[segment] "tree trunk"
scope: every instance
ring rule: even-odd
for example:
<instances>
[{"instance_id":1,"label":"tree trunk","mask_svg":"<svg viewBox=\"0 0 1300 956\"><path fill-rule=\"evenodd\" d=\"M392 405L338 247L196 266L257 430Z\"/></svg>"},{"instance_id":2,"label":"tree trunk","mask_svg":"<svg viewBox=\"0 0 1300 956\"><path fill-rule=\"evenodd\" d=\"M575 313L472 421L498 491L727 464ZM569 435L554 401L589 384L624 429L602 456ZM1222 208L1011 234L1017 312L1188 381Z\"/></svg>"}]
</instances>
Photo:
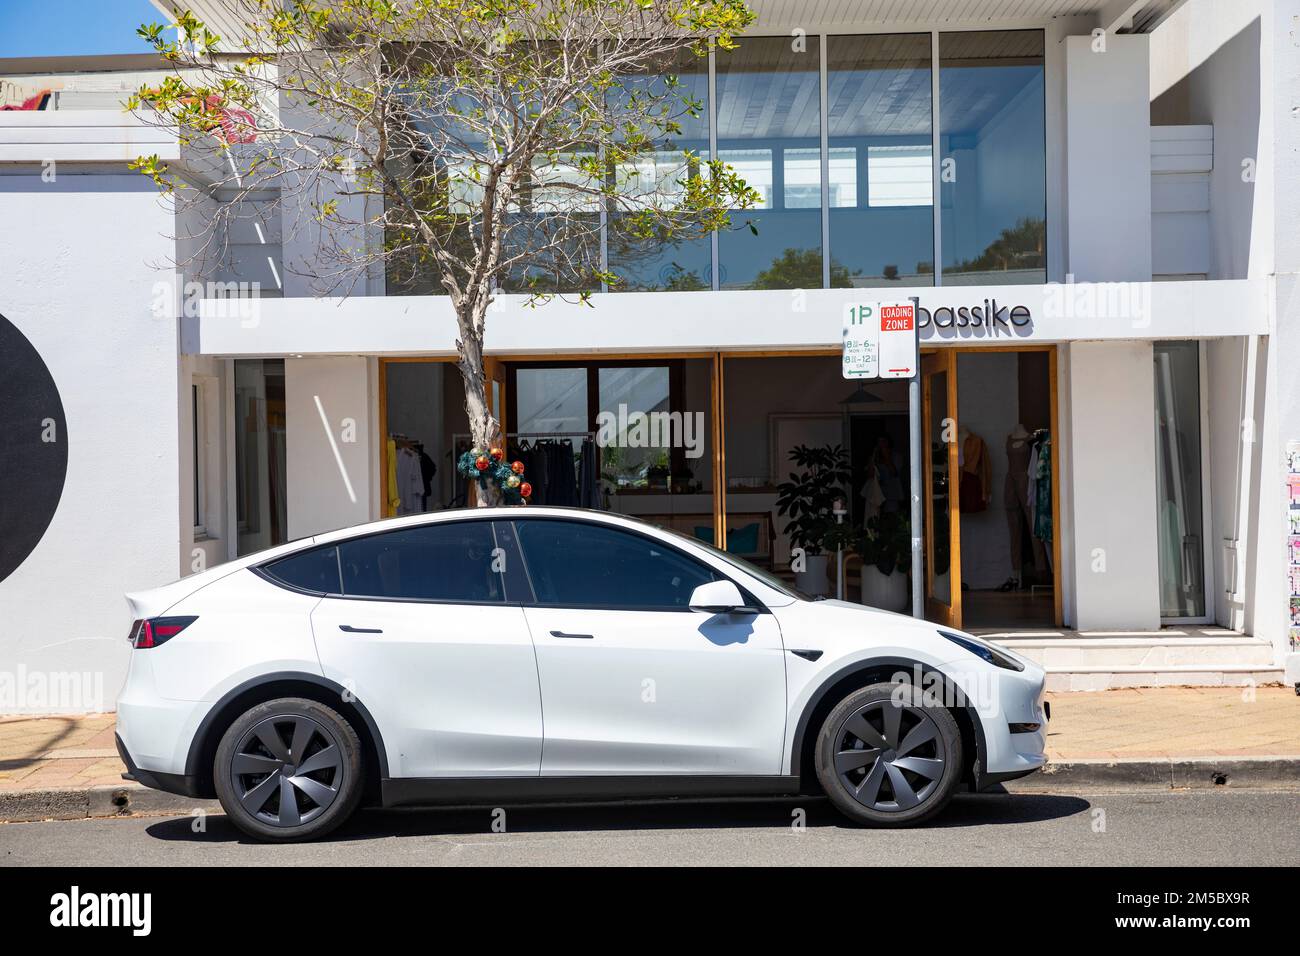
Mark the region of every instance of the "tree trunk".
<instances>
[{"instance_id":1,"label":"tree trunk","mask_svg":"<svg viewBox=\"0 0 1300 956\"><path fill-rule=\"evenodd\" d=\"M460 334L458 368L461 374L464 389L465 405L473 447L480 449L485 453L492 447L504 442L499 423L492 413L488 399L486 374L483 361L482 322L479 316L459 314ZM485 489L474 481L478 507L496 506L504 503L500 488L490 481Z\"/></svg>"}]
</instances>

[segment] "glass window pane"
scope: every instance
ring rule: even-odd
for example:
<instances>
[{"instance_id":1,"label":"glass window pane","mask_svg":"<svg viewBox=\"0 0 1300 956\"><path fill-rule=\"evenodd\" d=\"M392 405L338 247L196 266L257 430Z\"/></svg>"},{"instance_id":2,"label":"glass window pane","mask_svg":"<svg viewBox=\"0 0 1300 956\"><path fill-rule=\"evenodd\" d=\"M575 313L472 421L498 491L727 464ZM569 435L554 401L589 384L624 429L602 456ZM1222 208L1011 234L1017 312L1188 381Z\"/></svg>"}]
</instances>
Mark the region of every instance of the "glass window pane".
<instances>
[{"instance_id":1,"label":"glass window pane","mask_svg":"<svg viewBox=\"0 0 1300 956\"><path fill-rule=\"evenodd\" d=\"M516 521L518 535L538 602L545 605L675 610L687 609L692 591L700 585L721 578L706 566L641 535L587 523L535 519Z\"/></svg>"},{"instance_id":2,"label":"glass window pane","mask_svg":"<svg viewBox=\"0 0 1300 956\"><path fill-rule=\"evenodd\" d=\"M666 366L649 367L603 368L598 370L600 415L597 421L602 477L612 485L615 493L631 488L668 488L671 473L670 450L673 437L670 413L670 372Z\"/></svg>"},{"instance_id":3,"label":"glass window pane","mask_svg":"<svg viewBox=\"0 0 1300 956\"><path fill-rule=\"evenodd\" d=\"M607 243L609 270L621 280L611 286L611 291L702 290L711 288L711 241L708 234L693 234L689 228L677 230L671 238L663 234L641 235L629 225L628 214L652 200L660 209L670 209L672 197L682 194L686 180L700 175L709 158L708 85L708 59L685 50L659 70L625 78L611 95L615 97L653 96L668 104L667 118L681 127L679 132L656 137L656 149L615 170L616 186L623 199L610 214Z\"/></svg>"},{"instance_id":4,"label":"glass window pane","mask_svg":"<svg viewBox=\"0 0 1300 956\"><path fill-rule=\"evenodd\" d=\"M588 430L587 375L585 368L520 368L516 374L516 430L523 435L548 434L559 432L584 432Z\"/></svg>"},{"instance_id":5,"label":"glass window pane","mask_svg":"<svg viewBox=\"0 0 1300 956\"><path fill-rule=\"evenodd\" d=\"M931 37L927 34L831 37L827 44L828 131L830 176L830 228L831 286L875 286L890 280L909 285L933 285L933 202Z\"/></svg>"},{"instance_id":6,"label":"glass window pane","mask_svg":"<svg viewBox=\"0 0 1300 956\"><path fill-rule=\"evenodd\" d=\"M484 521L456 521L390 532L342 542L339 546L343 593L349 596L380 597L399 600L431 600L473 603L496 603L505 600L500 573L494 569L494 540L490 524Z\"/></svg>"},{"instance_id":7,"label":"glass window pane","mask_svg":"<svg viewBox=\"0 0 1300 956\"><path fill-rule=\"evenodd\" d=\"M1158 525L1161 614L1166 617L1200 617L1206 614L1204 575L1204 548L1199 353L1196 342L1164 342L1154 345L1155 370L1156 454L1158 481Z\"/></svg>"},{"instance_id":8,"label":"glass window pane","mask_svg":"<svg viewBox=\"0 0 1300 956\"><path fill-rule=\"evenodd\" d=\"M1032 30L949 33L940 34L940 98L942 249L945 284L1044 283L1046 279L1045 217L1044 33Z\"/></svg>"},{"instance_id":9,"label":"glass window pane","mask_svg":"<svg viewBox=\"0 0 1300 956\"><path fill-rule=\"evenodd\" d=\"M287 541L286 487L285 376L283 359L235 360L236 501L238 532L237 554L243 556Z\"/></svg>"},{"instance_id":10,"label":"glass window pane","mask_svg":"<svg viewBox=\"0 0 1300 956\"><path fill-rule=\"evenodd\" d=\"M716 53L717 118L719 159L730 164L764 199L755 209L733 211L732 228L719 235L719 286L725 289L822 288L819 37L803 37L741 38L738 49Z\"/></svg>"},{"instance_id":11,"label":"glass window pane","mask_svg":"<svg viewBox=\"0 0 1300 956\"><path fill-rule=\"evenodd\" d=\"M274 562L265 567L265 571L276 579L290 586L315 593L341 593L338 559L335 546L308 550Z\"/></svg>"}]
</instances>

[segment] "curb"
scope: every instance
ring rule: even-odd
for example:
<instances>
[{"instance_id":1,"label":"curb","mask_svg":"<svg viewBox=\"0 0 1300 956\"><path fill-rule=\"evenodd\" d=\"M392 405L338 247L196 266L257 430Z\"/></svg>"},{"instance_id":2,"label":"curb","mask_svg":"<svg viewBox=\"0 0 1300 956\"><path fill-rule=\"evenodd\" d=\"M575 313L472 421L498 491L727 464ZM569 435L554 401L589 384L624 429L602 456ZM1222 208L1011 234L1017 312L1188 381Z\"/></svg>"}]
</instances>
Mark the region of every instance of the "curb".
<instances>
[{"instance_id":1,"label":"curb","mask_svg":"<svg viewBox=\"0 0 1300 956\"><path fill-rule=\"evenodd\" d=\"M0 823L27 822L121 816L136 814L190 814L198 810L206 812L221 812L218 801L193 798L150 789L136 783L70 789L0 791Z\"/></svg>"},{"instance_id":2,"label":"curb","mask_svg":"<svg viewBox=\"0 0 1300 956\"><path fill-rule=\"evenodd\" d=\"M1053 789L1092 789L1114 787L1131 787L1155 789L1278 788L1300 788L1300 756L1261 756L1257 757L1240 757L1100 759L1083 759L1049 763L1038 773L1007 784L1007 789L1013 791L1037 791Z\"/></svg>"}]
</instances>

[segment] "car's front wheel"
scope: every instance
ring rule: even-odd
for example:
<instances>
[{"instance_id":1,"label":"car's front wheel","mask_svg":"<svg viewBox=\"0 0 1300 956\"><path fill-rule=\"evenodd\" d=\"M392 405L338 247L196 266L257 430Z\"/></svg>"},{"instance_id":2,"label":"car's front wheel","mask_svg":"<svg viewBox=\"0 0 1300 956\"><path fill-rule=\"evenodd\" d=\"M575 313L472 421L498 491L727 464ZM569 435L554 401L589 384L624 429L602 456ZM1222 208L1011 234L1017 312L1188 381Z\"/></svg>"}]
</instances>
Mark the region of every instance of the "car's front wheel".
<instances>
[{"instance_id":1,"label":"car's front wheel","mask_svg":"<svg viewBox=\"0 0 1300 956\"><path fill-rule=\"evenodd\" d=\"M815 766L821 785L834 805L854 821L877 826L904 826L918 823L938 813L949 802L960 780L963 756L960 730L952 714L945 708L927 700L922 690L910 684L875 684L850 693L828 714L816 742Z\"/></svg>"},{"instance_id":2,"label":"car's front wheel","mask_svg":"<svg viewBox=\"0 0 1300 956\"><path fill-rule=\"evenodd\" d=\"M350 817L359 803L363 788L361 743L355 730L338 712L316 701L300 698L284 698L256 705L237 718L225 732L217 751L213 778L218 798L229 819L244 832L259 839L284 842L314 839L330 832Z\"/></svg>"}]
</instances>

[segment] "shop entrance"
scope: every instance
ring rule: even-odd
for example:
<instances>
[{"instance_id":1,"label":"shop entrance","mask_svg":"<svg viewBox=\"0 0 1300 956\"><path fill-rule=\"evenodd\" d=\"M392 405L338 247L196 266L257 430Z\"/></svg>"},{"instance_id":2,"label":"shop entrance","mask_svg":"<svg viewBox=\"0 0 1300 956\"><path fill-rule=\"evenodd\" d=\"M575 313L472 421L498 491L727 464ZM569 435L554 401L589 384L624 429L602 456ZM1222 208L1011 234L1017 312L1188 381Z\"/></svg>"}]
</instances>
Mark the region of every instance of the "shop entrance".
<instances>
[{"instance_id":1,"label":"shop entrance","mask_svg":"<svg viewBox=\"0 0 1300 956\"><path fill-rule=\"evenodd\" d=\"M922 392L925 582L926 614L934 621L964 628L1059 626L1062 620L1059 575L1058 504L1058 453L1056 445L1055 352L1049 348L935 350L922 355Z\"/></svg>"},{"instance_id":2,"label":"shop entrance","mask_svg":"<svg viewBox=\"0 0 1300 956\"><path fill-rule=\"evenodd\" d=\"M910 453L906 381L844 381L838 351L788 355L722 354L499 359L492 363L492 405L504 422L510 456L525 460L537 504L574 504L633 515L725 549L812 591L908 613L910 609ZM1060 626L1057 462L1055 443L1055 354L1051 348L927 349L922 360L922 530L926 615L936 622L967 628ZM459 377L447 361L381 360L380 420L385 439L380 468L387 516L472 504L472 492L453 466L468 440ZM798 448L839 452L843 574L838 573L836 540L822 527L791 528L791 515L781 509L782 486L809 469L794 460Z\"/></svg>"}]
</instances>

